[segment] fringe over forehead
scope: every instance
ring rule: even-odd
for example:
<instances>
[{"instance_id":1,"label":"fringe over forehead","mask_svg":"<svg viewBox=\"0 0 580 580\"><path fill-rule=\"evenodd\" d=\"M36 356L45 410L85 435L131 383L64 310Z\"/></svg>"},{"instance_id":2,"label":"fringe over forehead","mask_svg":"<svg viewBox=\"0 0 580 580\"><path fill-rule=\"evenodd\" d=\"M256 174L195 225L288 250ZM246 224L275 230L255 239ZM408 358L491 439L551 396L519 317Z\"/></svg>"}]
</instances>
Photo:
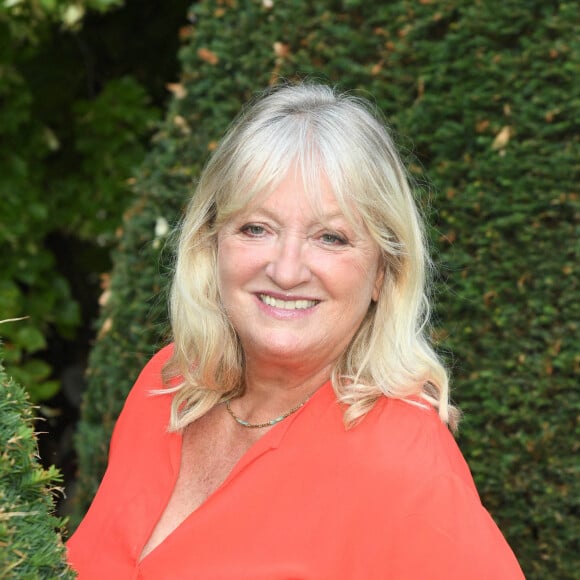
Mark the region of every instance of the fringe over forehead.
<instances>
[{"instance_id":1,"label":"fringe over forehead","mask_svg":"<svg viewBox=\"0 0 580 580\"><path fill-rule=\"evenodd\" d=\"M275 89L243 110L214 153L205 170L199 190L213 194L216 226L244 208L258 195L272 193L290 171L296 171L304 181L305 190L315 195L322 176L327 178L345 216L353 223L361 223L354 216L359 215L379 245L391 256L401 255L405 217L401 205L402 197L410 195L404 170L383 122L379 121L366 101L347 94L337 95L330 87L302 85Z\"/></svg>"}]
</instances>

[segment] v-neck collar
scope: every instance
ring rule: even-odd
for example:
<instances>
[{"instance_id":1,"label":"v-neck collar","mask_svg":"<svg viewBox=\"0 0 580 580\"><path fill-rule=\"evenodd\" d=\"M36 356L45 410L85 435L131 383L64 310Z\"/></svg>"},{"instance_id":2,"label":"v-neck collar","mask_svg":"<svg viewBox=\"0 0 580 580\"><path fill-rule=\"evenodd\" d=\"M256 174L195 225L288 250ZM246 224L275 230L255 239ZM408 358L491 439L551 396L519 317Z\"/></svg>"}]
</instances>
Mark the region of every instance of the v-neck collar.
<instances>
[{"instance_id":1,"label":"v-neck collar","mask_svg":"<svg viewBox=\"0 0 580 580\"><path fill-rule=\"evenodd\" d=\"M303 407L293 414L274 426L254 443L250 447L242 456L234 466L223 482L160 543L141 560L137 559L136 564L138 568L145 564L150 557L163 550L163 546L184 529L191 520L195 518L209 506L228 486L241 473L254 462L267 453L277 449L281 446L285 437L296 421L305 415L316 414L329 403L337 402L330 379L316 391ZM176 484L180 469L183 440L183 435L175 432L170 439L168 452L171 469L173 473L173 480L164 509L172 494ZM161 512L152 525L144 540L136 557L138 558L163 512Z\"/></svg>"},{"instance_id":2,"label":"v-neck collar","mask_svg":"<svg viewBox=\"0 0 580 580\"><path fill-rule=\"evenodd\" d=\"M254 443L250 447L242 456L232 469L222 484L215 490L217 491L224 487L244 469L261 456L268 452L279 448L288 432L294 423L300 417L305 414L315 412L321 401L327 398L323 395L333 393L331 382L328 381L321 386L299 410L274 426Z\"/></svg>"}]
</instances>

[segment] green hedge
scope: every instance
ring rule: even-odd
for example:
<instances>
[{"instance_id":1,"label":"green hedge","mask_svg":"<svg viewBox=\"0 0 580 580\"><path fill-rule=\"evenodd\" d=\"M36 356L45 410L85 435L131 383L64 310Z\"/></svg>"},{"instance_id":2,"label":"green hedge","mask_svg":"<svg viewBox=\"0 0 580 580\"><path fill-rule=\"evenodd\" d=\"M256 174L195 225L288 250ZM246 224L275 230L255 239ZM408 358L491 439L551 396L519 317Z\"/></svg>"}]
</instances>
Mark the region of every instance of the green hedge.
<instances>
[{"instance_id":1,"label":"green hedge","mask_svg":"<svg viewBox=\"0 0 580 580\"><path fill-rule=\"evenodd\" d=\"M53 495L62 479L60 473L53 467L43 469L38 459L37 446L33 425L33 414L31 405L25 390L8 377L0 361L0 579L16 578L24 580L72 578L76 575L66 567L64 548L60 535L64 527L64 521L54 516L54 506Z\"/></svg>"},{"instance_id":2,"label":"green hedge","mask_svg":"<svg viewBox=\"0 0 580 580\"><path fill-rule=\"evenodd\" d=\"M86 508L104 470L109 433L125 396L142 364L163 340L166 332L165 290L168 278L163 224L174 224L207 155L243 102L257 90L281 78L307 77L321 79L372 97L387 116L420 190L421 200L432 222L432 240L440 270L436 291L435 337L454 370L454 399L466 413L459 439L485 502L512 545L528 578L574 578L577 530L573 516L578 487L573 457L577 432L579 357L578 265L580 261L578 179L579 45L575 27L577 6L573 2L537 0L494 0L398 1L379 4L362 1L202 1L191 7L195 22L188 45L181 51L182 79L164 125L134 185L138 201L126 218L103 313L101 335L92 353L90 382L77 441L81 479L77 519Z\"/></svg>"}]
</instances>

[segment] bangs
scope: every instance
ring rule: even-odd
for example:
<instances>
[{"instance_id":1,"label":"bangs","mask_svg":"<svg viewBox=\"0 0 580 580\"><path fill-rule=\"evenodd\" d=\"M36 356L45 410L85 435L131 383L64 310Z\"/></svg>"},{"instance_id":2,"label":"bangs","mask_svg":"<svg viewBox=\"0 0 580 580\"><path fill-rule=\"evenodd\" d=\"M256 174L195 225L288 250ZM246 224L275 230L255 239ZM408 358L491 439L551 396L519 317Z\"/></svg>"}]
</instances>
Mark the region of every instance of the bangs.
<instances>
[{"instance_id":1,"label":"bangs","mask_svg":"<svg viewBox=\"0 0 580 580\"><path fill-rule=\"evenodd\" d=\"M272 122L258 126L250 125L242 127L237 146L232 151L222 155L227 161L221 169L221 174L217 176L216 183L220 187L215 191L216 215L216 224L218 228L233 216L246 208L259 197L268 196L276 189L296 164L296 160L303 156L302 151L308 148L303 129L300 123L290 123L288 119L280 119L278 123Z\"/></svg>"},{"instance_id":2,"label":"bangs","mask_svg":"<svg viewBox=\"0 0 580 580\"><path fill-rule=\"evenodd\" d=\"M344 112L331 106L307 112L299 111L261 118L259 114L247 119L238 126L235 141L226 138L221 149L214 158L218 161L213 181L215 185L215 229L219 229L234 216L255 202L270 195L291 172L301 180L315 210L323 217L324 209L321 202L320 187L323 180L327 181L344 216L355 230L368 232L388 257L397 258L404 254L402 239L396 232L401 230L395 197L400 195L400 177L394 173L391 165L390 140L387 134L360 112L356 103L343 103L342 107L351 108L350 114L345 120ZM366 126L360 131L353 131L353 124Z\"/></svg>"},{"instance_id":3,"label":"bangs","mask_svg":"<svg viewBox=\"0 0 580 580\"><path fill-rule=\"evenodd\" d=\"M271 195L285 178L292 173L295 178L301 180L315 210L324 216L320 193L321 181L328 182L345 217L355 229L360 230L363 226L357 201L352 194L357 190L357 184L345 176L355 174L355 165L349 161L346 134L343 139L328 138L321 119L313 119L303 114L276 117L259 126L249 125L243 128L235 150L218 157L227 160L218 170L213 181L217 187L215 191L216 214L215 225L218 229L235 215L245 209L257 199Z\"/></svg>"}]
</instances>

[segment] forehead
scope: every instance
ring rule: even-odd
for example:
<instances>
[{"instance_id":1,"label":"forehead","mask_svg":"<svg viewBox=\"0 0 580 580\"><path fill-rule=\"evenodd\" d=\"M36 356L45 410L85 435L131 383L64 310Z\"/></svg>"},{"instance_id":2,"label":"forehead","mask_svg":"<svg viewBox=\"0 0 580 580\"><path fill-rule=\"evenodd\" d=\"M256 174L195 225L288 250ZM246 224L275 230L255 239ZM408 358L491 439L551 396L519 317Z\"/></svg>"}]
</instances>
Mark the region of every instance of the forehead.
<instances>
[{"instance_id":1,"label":"forehead","mask_svg":"<svg viewBox=\"0 0 580 580\"><path fill-rule=\"evenodd\" d=\"M322 222L343 219L357 229L364 227L360 214L352 202L345 201L335 193L329 179L323 174L314 179L310 176L304 177L302 173L291 171L278 183L272 187L257 193L246 203L239 213L244 214L262 211L273 214L293 212L303 214Z\"/></svg>"}]
</instances>

